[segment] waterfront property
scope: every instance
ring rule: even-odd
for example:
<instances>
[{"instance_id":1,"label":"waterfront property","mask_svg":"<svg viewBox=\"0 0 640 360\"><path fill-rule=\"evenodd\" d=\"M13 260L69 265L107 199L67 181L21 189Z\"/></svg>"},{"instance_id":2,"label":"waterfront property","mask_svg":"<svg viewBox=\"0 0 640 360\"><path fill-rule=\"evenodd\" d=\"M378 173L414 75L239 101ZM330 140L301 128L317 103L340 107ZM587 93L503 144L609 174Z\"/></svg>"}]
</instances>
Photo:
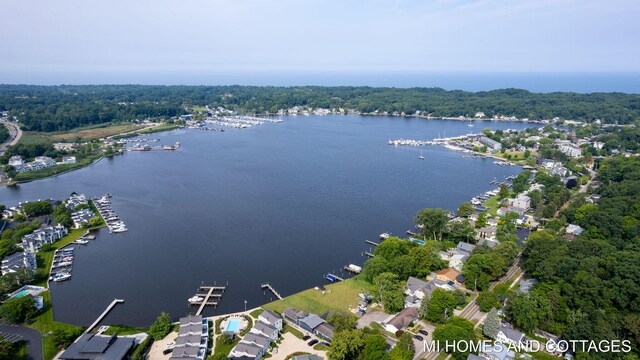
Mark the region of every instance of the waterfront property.
<instances>
[{"instance_id":1,"label":"waterfront property","mask_svg":"<svg viewBox=\"0 0 640 360\"><path fill-rule=\"evenodd\" d=\"M259 360L263 358L267 353L271 344L277 341L280 334L282 322L282 318L270 311L264 310L258 317L258 319L247 335L242 338L237 345L232 348L229 354L229 359L250 359ZM235 318L232 317L227 319L227 323ZM276 327L280 323L280 328Z\"/></svg>"},{"instance_id":2,"label":"waterfront property","mask_svg":"<svg viewBox=\"0 0 640 360\"><path fill-rule=\"evenodd\" d=\"M404 330L408 327L419 318L419 313L417 307L407 307L394 316L389 319L381 324L386 330L392 333L396 333L398 331Z\"/></svg>"},{"instance_id":3,"label":"waterfront property","mask_svg":"<svg viewBox=\"0 0 640 360\"><path fill-rule=\"evenodd\" d=\"M290 322L300 328L310 333L312 333L328 341L332 341L334 334L334 330L333 326L317 315L312 313L307 313L294 308L288 308L283 312L283 316Z\"/></svg>"},{"instance_id":4,"label":"waterfront property","mask_svg":"<svg viewBox=\"0 0 640 360\"><path fill-rule=\"evenodd\" d=\"M110 336L87 334L83 334L78 340L70 345L59 357L60 360L121 360L127 358L134 345L134 338L119 337L115 334Z\"/></svg>"},{"instance_id":5,"label":"waterfront property","mask_svg":"<svg viewBox=\"0 0 640 360\"><path fill-rule=\"evenodd\" d=\"M186 358L190 358L198 360L204 360L207 355L209 327L208 324L208 320L199 315L195 315L181 318L180 317L178 335L171 359L176 360Z\"/></svg>"},{"instance_id":6,"label":"waterfront property","mask_svg":"<svg viewBox=\"0 0 640 360\"><path fill-rule=\"evenodd\" d=\"M5 275L9 273L14 273L21 269L26 269L31 272L35 272L37 265L36 258L34 254L29 252L18 252L11 255L7 256L2 260L1 267L1 274Z\"/></svg>"},{"instance_id":7,"label":"waterfront property","mask_svg":"<svg viewBox=\"0 0 640 360\"><path fill-rule=\"evenodd\" d=\"M51 226L43 227L37 230L30 234L26 235L22 238L22 242L17 245L21 247L27 252L34 253L40 250L41 247L46 244L51 244L55 242L63 237L68 234L68 230L60 224L55 226Z\"/></svg>"}]
</instances>

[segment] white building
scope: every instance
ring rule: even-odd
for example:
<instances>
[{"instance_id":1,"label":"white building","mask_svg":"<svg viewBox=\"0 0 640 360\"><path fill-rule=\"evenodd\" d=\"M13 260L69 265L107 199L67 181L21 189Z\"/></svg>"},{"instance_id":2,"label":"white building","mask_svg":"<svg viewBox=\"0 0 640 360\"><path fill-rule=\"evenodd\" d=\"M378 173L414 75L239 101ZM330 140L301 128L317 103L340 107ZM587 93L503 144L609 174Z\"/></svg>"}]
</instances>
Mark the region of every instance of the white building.
<instances>
[{"instance_id":1,"label":"white building","mask_svg":"<svg viewBox=\"0 0 640 360\"><path fill-rule=\"evenodd\" d=\"M41 247L46 244L51 244L68 234L68 230L60 224L57 225L41 228L37 230L30 234L23 236L22 241L19 245L23 248L25 252L34 253L40 250Z\"/></svg>"},{"instance_id":2,"label":"white building","mask_svg":"<svg viewBox=\"0 0 640 360\"><path fill-rule=\"evenodd\" d=\"M563 153L571 157L576 158L582 156L582 150L574 145L565 144L559 146L559 150Z\"/></svg>"},{"instance_id":3,"label":"white building","mask_svg":"<svg viewBox=\"0 0 640 360\"><path fill-rule=\"evenodd\" d=\"M519 209L528 210L531 206L531 200L529 196L525 195L520 195L513 199L512 202L512 206Z\"/></svg>"},{"instance_id":4,"label":"white building","mask_svg":"<svg viewBox=\"0 0 640 360\"><path fill-rule=\"evenodd\" d=\"M14 166L19 166L24 164L24 161L21 155L15 155L10 158L8 162L8 165Z\"/></svg>"},{"instance_id":5,"label":"white building","mask_svg":"<svg viewBox=\"0 0 640 360\"><path fill-rule=\"evenodd\" d=\"M74 156L63 156L62 161L63 164L75 164L76 162L76 157Z\"/></svg>"}]
</instances>

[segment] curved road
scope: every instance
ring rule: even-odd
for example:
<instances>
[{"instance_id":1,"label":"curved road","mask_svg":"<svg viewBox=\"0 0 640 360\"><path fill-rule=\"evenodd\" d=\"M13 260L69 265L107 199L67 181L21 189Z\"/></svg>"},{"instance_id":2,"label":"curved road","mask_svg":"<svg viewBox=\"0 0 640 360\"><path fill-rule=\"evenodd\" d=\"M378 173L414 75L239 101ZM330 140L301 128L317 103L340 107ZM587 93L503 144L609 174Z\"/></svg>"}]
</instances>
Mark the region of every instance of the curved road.
<instances>
[{"instance_id":1,"label":"curved road","mask_svg":"<svg viewBox=\"0 0 640 360\"><path fill-rule=\"evenodd\" d=\"M17 325L2 323L0 321L0 336L3 337L12 342L23 340L27 342L27 360L43 360L42 338L40 333L36 330L21 325Z\"/></svg>"},{"instance_id":2,"label":"curved road","mask_svg":"<svg viewBox=\"0 0 640 360\"><path fill-rule=\"evenodd\" d=\"M5 147L15 145L19 141L23 134L23 133L18 124L13 122L11 122L5 119L4 119L0 121L0 123L3 125L9 130L10 136L9 140L4 143L0 145L0 147Z\"/></svg>"}]
</instances>

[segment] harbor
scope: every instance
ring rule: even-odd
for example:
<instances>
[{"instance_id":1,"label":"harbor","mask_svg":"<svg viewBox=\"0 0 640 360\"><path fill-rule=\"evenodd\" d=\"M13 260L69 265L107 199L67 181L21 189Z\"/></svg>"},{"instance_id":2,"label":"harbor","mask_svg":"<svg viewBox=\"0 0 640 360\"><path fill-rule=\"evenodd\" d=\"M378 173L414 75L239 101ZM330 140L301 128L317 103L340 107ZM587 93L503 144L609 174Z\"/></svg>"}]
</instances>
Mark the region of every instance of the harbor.
<instances>
[{"instance_id":1,"label":"harbor","mask_svg":"<svg viewBox=\"0 0 640 360\"><path fill-rule=\"evenodd\" d=\"M226 289L226 286L209 286L201 285L198 289L195 295L188 299L189 305L194 306L199 306L197 312L196 310L196 315L201 315L203 310L204 310L205 306L211 306L216 307L221 299Z\"/></svg>"},{"instance_id":2,"label":"harbor","mask_svg":"<svg viewBox=\"0 0 640 360\"><path fill-rule=\"evenodd\" d=\"M119 217L112 207L111 201L110 199L111 195L103 195L105 196L93 198L93 201L100 215L105 222L110 233L119 233L127 231L127 228L125 224Z\"/></svg>"}]
</instances>

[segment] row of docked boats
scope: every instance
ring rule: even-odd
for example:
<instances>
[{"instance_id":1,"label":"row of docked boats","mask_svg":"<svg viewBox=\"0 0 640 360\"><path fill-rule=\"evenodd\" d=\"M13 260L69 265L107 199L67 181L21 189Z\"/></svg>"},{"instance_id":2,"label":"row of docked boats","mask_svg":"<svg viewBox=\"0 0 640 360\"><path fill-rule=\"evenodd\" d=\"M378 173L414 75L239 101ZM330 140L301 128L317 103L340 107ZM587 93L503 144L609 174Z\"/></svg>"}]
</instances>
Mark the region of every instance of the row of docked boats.
<instances>
[{"instance_id":1,"label":"row of docked boats","mask_svg":"<svg viewBox=\"0 0 640 360\"><path fill-rule=\"evenodd\" d=\"M59 282L64 281L70 279L73 265L74 255L74 247L68 247L60 249L55 252L53 261L49 281Z\"/></svg>"},{"instance_id":2,"label":"row of docked boats","mask_svg":"<svg viewBox=\"0 0 640 360\"><path fill-rule=\"evenodd\" d=\"M119 217L113 209L111 204L110 195L104 195L104 196L92 199L100 214L105 221L110 233L119 233L127 231L127 228L125 224Z\"/></svg>"},{"instance_id":3,"label":"row of docked boats","mask_svg":"<svg viewBox=\"0 0 640 360\"><path fill-rule=\"evenodd\" d=\"M480 206L487 200L492 197L497 195L499 191L499 189L494 189L481 194L476 196L472 198L470 202L474 205L476 206Z\"/></svg>"}]
</instances>

